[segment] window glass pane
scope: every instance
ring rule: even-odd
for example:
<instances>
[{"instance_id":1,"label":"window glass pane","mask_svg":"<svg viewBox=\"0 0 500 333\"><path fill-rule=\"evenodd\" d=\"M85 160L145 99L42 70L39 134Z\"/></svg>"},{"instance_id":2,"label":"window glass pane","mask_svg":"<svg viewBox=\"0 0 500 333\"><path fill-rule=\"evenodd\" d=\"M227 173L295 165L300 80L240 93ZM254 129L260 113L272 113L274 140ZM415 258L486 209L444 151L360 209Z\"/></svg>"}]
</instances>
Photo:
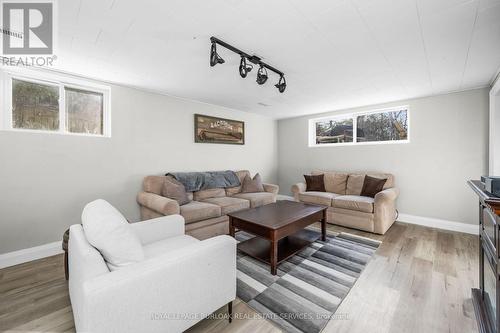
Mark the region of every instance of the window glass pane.
<instances>
[{"instance_id":1,"label":"window glass pane","mask_svg":"<svg viewBox=\"0 0 500 333\"><path fill-rule=\"evenodd\" d=\"M13 79L12 82L12 128L43 130L56 131L59 129L59 87Z\"/></svg>"},{"instance_id":2,"label":"window glass pane","mask_svg":"<svg viewBox=\"0 0 500 333\"><path fill-rule=\"evenodd\" d=\"M89 91L81 90L65 87L66 118L67 128L68 132L76 133L97 134L103 134L103 94Z\"/></svg>"},{"instance_id":3,"label":"window glass pane","mask_svg":"<svg viewBox=\"0 0 500 333\"><path fill-rule=\"evenodd\" d=\"M323 121L316 122L316 144L342 143L347 142L353 142L353 121L352 117L347 119L335 119Z\"/></svg>"},{"instance_id":4,"label":"window glass pane","mask_svg":"<svg viewBox=\"0 0 500 333\"><path fill-rule=\"evenodd\" d=\"M407 140L408 136L408 125L407 110L403 108L402 110L378 113L359 116L357 118L357 142L391 141L398 140Z\"/></svg>"}]
</instances>

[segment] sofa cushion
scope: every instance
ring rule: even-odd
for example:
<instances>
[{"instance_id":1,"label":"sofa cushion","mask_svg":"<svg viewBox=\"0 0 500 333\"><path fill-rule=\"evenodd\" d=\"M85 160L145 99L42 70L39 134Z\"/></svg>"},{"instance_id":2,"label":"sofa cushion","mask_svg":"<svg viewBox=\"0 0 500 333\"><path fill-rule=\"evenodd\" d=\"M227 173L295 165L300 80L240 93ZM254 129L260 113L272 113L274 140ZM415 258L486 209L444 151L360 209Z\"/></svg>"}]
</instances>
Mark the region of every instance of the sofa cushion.
<instances>
[{"instance_id":1,"label":"sofa cushion","mask_svg":"<svg viewBox=\"0 0 500 333\"><path fill-rule=\"evenodd\" d=\"M201 190L199 191L193 192L193 199L197 201L201 201L205 199L210 198L222 197L226 196L226 193L224 188L214 188L212 189Z\"/></svg>"},{"instance_id":2,"label":"sofa cushion","mask_svg":"<svg viewBox=\"0 0 500 333\"><path fill-rule=\"evenodd\" d=\"M383 190L390 188L395 187L395 184L394 177L392 174L388 173L367 173L368 176L381 179L387 179L383 187Z\"/></svg>"},{"instance_id":3,"label":"sofa cushion","mask_svg":"<svg viewBox=\"0 0 500 333\"><path fill-rule=\"evenodd\" d=\"M325 192L324 174L320 174L318 175L303 175L306 183L306 191L310 191Z\"/></svg>"},{"instance_id":4,"label":"sofa cushion","mask_svg":"<svg viewBox=\"0 0 500 333\"><path fill-rule=\"evenodd\" d=\"M187 204L180 207L180 214L184 217L186 224L215 217L221 216L221 207L207 202L192 201Z\"/></svg>"},{"instance_id":5,"label":"sofa cushion","mask_svg":"<svg viewBox=\"0 0 500 333\"><path fill-rule=\"evenodd\" d=\"M84 209L82 215L82 224L85 235L89 243L99 251L106 262L110 270L115 270L128 265L142 261L144 257L143 247L139 239L132 229L127 221L120 212L105 200L100 199L87 204Z\"/></svg>"},{"instance_id":6,"label":"sofa cushion","mask_svg":"<svg viewBox=\"0 0 500 333\"><path fill-rule=\"evenodd\" d=\"M307 191L309 192L304 192L299 194L299 200L302 202L327 206L331 206L332 204L332 199L341 195L329 192L325 192Z\"/></svg>"},{"instance_id":7,"label":"sofa cushion","mask_svg":"<svg viewBox=\"0 0 500 333\"><path fill-rule=\"evenodd\" d=\"M330 192L338 194L346 194L346 190L347 184L348 174L331 171L314 170L311 174L314 175L324 174L324 180L325 188L326 192Z\"/></svg>"},{"instance_id":8,"label":"sofa cushion","mask_svg":"<svg viewBox=\"0 0 500 333\"><path fill-rule=\"evenodd\" d=\"M361 196L351 195L346 195L344 196L339 196L333 199L333 207L369 213L373 213L374 198Z\"/></svg>"},{"instance_id":9,"label":"sofa cushion","mask_svg":"<svg viewBox=\"0 0 500 333\"><path fill-rule=\"evenodd\" d=\"M365 174L350 174L348 175L346 192L347 195L354 195L359 196L361 192L364 182Z\"/></svg>"},{"instance_id":10,"label":"sofa cushion","mask_svg":"<svg viewBox=\"0 0 500 333\"><path fill-rule=\"evenodd\" d=\"M163 239L143 246L145 257L149 259L157 256L162 255L171 251L179 249L183 247L191 245L200 241L195 238L188 235L182 235Z\"/></svg>"},{"instance_id":11,"label":"sofa cushion","mask_svg":"<svg viewBox=\"0 0 500 333\"><path fill-rule=\"evenodd\" d=\"M371 197L374 198L376 194L382 190L387 180L388 179L382 178L384 179L372 177L368 175L366 175L364 181L363 187L361 192L361 196Z\"/></svg>"},{"instance_id":12,"label":"sofa cushion","mask_svg":"<svg viewBox=\"0 0 500 333\"><path fill-rule=\"evenodd\" d=\"M156 194L161 195L164 183L167 178L166 176L146 176L143 181L143 188L145 192L155 193Z\"/></svg>"},{"instance_id":13,"label":"sofa cushion","mask_svg":"<svg viewBox=\"0 0 500 333\"><path fill-rule=\"evenodd\" d=\"M185 189L184 185L173 178L167 179L164 182L162 192L162 196L172 199L177 201L179 205L183 205L188 203L191 201L188 196Z\"/></svg>"},{"instance_id":14,"label":"sofa cushion","mask_svg":"<svg viewBox=\"0 0 500 333\"><path fill-rule=\"evenodd\" d=\"M249 175L245 177L241 186L241 193L252 193L263 192L265 191L263 186L262 179L259 173L256 173L252 179Z\"/></svg>"},{"instance_id":15,"label":"sofa cushion","mask_svg":"<svg viewBox=\"0 0 500 333\"><path fill-rule=\"evenodd\" d=\"M260 192L258 193L239 193L234 195L233 197L249 200L250 202L250 207L252 208L257 207L275 202L275 195L271 193L267 192Z\"/></svg>"},{"instance_id":16,"label":"sofa cushion","mask_svg":"<svg viewBox=\"0 0 500 333\"><path fill-rule=\"evenodd\" d=\"M347 185L346 194L349 195L360 195L364 182L365 175L375 178L383 179L387 179L383 187L383 190L394 187L395 186L394 177L392 174L386 173L374 173L371 172L367 173L362 174L358 173L353 174L349 174L347 181Z\"/></svg>"},{"instance_id":17,"label":"sofa cushion","mask_svg":"<svg viewBox=\"0 0 500 333\"><path fill-rule=\"evenodd\" d=\"M250 177L250 172L247 170L239 170L241 171L236 171L236 176L237 174L239 181L240 179L240 184L242 184L246 176ZM241 191L242 186L240 185L240 186L228 188L226 188L226 194L227 196L231 196L235 194L240 193Z\"/></svg>"},{"instance_id":18,"label":"sofa cushion","mask_svg":"<svg viewBox=\"0 0 500 333\"><path fill-rule=\"evenodd\" d=\"M202 202L206 202L217 205L221 207L221 215L225 215L229 213L241 210L250 208L250 202L249 200L232 197L221 197L219 198L212 198L206 199Z\"/></svg>"}]
</instances>

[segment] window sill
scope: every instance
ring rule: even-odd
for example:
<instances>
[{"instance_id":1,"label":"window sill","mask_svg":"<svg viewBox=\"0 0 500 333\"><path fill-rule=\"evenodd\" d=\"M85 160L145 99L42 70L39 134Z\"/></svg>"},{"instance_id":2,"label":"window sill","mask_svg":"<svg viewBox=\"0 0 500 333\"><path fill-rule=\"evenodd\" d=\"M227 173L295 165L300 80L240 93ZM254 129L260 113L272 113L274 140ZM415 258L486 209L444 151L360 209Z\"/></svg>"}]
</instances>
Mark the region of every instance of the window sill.
<instances>
[{"instance_id":1,"label":"window sill","mask_svg":"<svg viewBox=\"0 0 500 333\"><path fill-rule=\"evenodd\" d=\"M80 133L76 133L57 131L39 130L27 129L7 128L3 128L5 129L0 129L0 131L5 132L27 133L34 134L56 135L70 136L83 137L104 138L111 138L111 135L102 135L94 134Z\"/></svg>"},{"instance_id":2,"label":"window sill","mask_svg":"<svg viewBox=\"0 0 500 333\"><path fill-rule=\"evenodd\" d=\"M357 146L378 145L385 145L402 144L406 144L410 143L410 140L400 140L396 141L389 141L367 142L360 142L338 143L316 144L311 144L307 145L311 148L328 147L350 146Z\"/></svg>"}]
</instances>

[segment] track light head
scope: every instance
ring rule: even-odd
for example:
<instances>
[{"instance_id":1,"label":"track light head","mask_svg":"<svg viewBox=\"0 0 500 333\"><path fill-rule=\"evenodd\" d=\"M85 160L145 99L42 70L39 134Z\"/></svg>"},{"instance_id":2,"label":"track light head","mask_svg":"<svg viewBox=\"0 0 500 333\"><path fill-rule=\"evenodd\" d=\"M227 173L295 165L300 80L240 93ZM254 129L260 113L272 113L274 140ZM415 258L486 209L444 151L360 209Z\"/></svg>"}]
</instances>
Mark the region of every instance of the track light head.
<instances>
[{"instance_id":1,"label":"track light head","mask_svg":"<svg viewBox=\"0 0 500 333\"><path fill-rule=\"evenodd\" d=\"M280 76L280 80L279 80L278 84L275 85L276 88L278 88L279 92L282 93L285 91L286 87L286 81L284 75Z\"/></svg>"},{"instance_id":2,"label":"track light head","mask_svg":"<svg viewBox=\"0 0 500 333\"><path fill-rule=\"evenodd\" d=\"M249 72L253 69L253 66L251 64L247 64L246 59L246 58L242 56L241 59L239 69L240 76L243 78L245 78Z\"/></svg>"},{"instance_id":3,"label":"track light head","mask_svg":"<svg viewBox=\"0 0 500 333\"><path fill-rule=\"evenodd\" d=\"M257 77L256 81L259 85L263 85L267 80L268 79L267 70L261 65L257 73Z\"/></svg>"},{"instance_id":4,"label":"track light head","mask_svg":"<svg viewBox=\"0 0 500 333\"><path fill-rule=\"evenodd\" d=\"M212 67L216 65L217 64L221 64L225 63L224 59L223 59L217 54L216 47L216 43L213 42L211 46L210 61L210 66Z\"/></svg>"},{"instance_id":5,"label":"track light head","mask_svg":"<svg viewBox=\"0 0 500 333\"><path fill-rule=\"evenodd\" d=\"M217 52L217 45L235 53L240 56L239 73L242 78L246 78L248 74L255 66L259 66L256 77L256 82L260 85L264 85L268 79L268 70L276 74L280 77L278 83L274 85L280 93L283 93L286 89L287 84L283 72L263 61L262 58L256 55L252 55L237 48L213 36L209 38L211 42L210 61L210 66L212 67L216 65L225 63L225 60L220 57Z\"/></svg>"}]
</instances>

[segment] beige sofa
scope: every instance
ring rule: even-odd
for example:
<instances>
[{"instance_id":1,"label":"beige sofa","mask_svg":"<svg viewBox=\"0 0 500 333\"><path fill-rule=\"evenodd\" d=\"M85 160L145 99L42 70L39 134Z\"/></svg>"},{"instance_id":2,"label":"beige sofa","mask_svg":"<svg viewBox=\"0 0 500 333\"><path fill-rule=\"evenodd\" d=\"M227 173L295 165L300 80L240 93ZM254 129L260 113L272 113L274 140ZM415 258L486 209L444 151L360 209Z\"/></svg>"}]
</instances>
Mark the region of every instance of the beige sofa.
<instances>
[{"instance_id":1,"label":"beige sofa","mask_svg":"<svg viewBox=\"0 0 500 333\"><path fill-rule=\"evenodd\" d=\"M306 183L299 183L292 186L292 190L295 200L303 202L324 205L329 207L327 211L327 222L330 223L380 234L384 234L388 230L395 220L397 215L396 208L396 201L399 191L395 186L394 175L385 173L352 173L352 174L330 171L316 170L312 172L313 175L324 174L324 179L326 192L306 192ZM364 180L365 174L377 178L388 178L382 191L376 194L374 198L362 196L360 196Z\"/></svg>"},{"instance_id":2,"label":"beige sofa","mask_svg":"<svg viewBox=\"0 0 500 333\"><path fill-rule=\"evenodd\" d=\"M190 203L180 206L175 200L164 197L161 195L164 182L168 178L165 176L148 176L144 178L143 187L143 192L138 193L137 200L140 206L141 219L146 220L166 215L179 214L184 217L186 225L185 233L199 239L204 239L220 235L229 233L228 218L226 214L245 209L252 208L275 202L279 189L278 185L268 184L263 184L266 192L252 193L241 193L241 186L229 188L220 188L189 192L188 195L192 201ZM249 170L236 171L241 184L246 175L250 175Z\"/></svg>"}]
</instances>

